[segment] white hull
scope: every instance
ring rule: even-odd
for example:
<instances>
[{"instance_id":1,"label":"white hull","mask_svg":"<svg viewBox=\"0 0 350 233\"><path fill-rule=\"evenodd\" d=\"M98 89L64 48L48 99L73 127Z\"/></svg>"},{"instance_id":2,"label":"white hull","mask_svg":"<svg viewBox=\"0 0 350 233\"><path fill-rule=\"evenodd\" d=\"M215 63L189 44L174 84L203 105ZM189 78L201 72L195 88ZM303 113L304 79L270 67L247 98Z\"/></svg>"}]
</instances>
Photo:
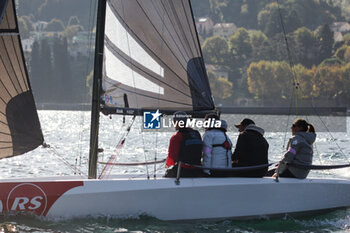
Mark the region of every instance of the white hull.
<instances>
[{"instance_id":1,"label":"white hull","mask_svg":"<svg viewBox=\"0 0 350 233\"><path fill-rule=\"evenodd\" d=\"M20 199L14 201L14 194L21 190L11 191L10 195L1 194L0 210L4 212L12 209L17 211L22 208L48 217L65 218L104 215L120 217L136 217L141 214L146 214L164 220L215 219L266 216L280 214L316 211L350 206L350 181L331 179L308 179L302 180L283 178L277 183L271 178L182 178L179 185L175 184L174 179L168 178L160 178L155 180L118 178L107 180L81 180L61 181L35 180L21 181L22 186L17 183L12 187L40 187L45 194L46 198L40 198L40 193L29 197ZM60 196L55 195L45 190L45 185L56 184L62 182L81 182L81 185L69 189ZM51 196L56 196L57 200L50 200ZM0 185L6 184L4 179ZM3 199L6 195L8 200ZM18 198L21 194L16 194Z\"/></svg>"}]
</instances>

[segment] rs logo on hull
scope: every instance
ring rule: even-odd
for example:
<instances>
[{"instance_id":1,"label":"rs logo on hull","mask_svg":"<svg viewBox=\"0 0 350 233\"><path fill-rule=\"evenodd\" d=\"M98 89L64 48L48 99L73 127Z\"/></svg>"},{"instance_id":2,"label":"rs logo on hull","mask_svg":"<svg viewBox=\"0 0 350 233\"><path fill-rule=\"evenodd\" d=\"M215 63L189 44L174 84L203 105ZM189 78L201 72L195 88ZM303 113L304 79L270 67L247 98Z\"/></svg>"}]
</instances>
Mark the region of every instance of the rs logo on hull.
<instances>
[{"instance_id":1,"label":"rs logo on hull","mask_svg":"<svg viewBox=\"0 0 350 233\"><path fill-rule=\"evenodd\" d=\"M9 193L6 204L9 211L31 211L35 212L41 216L45 211L47 206L47 198L45 192L38 186L34 184L30 183L23 183L14 187Z\"/></svg>"}]
</instances>

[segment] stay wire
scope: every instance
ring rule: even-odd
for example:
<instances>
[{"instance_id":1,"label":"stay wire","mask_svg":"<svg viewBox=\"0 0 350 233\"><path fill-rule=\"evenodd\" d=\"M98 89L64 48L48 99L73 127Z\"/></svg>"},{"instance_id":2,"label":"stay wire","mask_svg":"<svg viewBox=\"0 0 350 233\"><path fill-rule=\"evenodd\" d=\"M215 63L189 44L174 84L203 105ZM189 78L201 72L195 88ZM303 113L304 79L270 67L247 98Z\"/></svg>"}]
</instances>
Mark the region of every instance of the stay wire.
<instances>
[{"instance_id":1,"label":"stay wire","mask_svg":"<svg viewBox=\"0 0 350 233\"><path fill-rule=\"evenodd\" d=\"M74 175L77 169L79 173L79 174L84 176L88 178L90 177L88 175L83 173L80 169L76 168L77 167L69 163L69 161L68 161L53 147L48 144L44 143L43 147L46 149L50 150L55 156L69 168L74 172Z\"/></svg>"},{"instance_id":2,"label":"stay wire","mask_svg":"<svg viewBox=\"0 0 350 233\"><path fill-rule=\"evenodd\" d=\"M95 1L94 7L93 4L93 0L90 0L89 9L90 7L89 15L89 19L88 28L90 32L88 42L89 40L88 49L88 58L86 66L85 75L85 77L87 77L89 72L90 62L93 55L92 52L92 26L94 21L96 17L97 7L97 2L99 1ZM79 148L78 156L76 158L75 166L80 168L81 170L82 163L83 151L83 147L82 143L80 143ZM84 128L85 119L85 115L83 112L81 115L80 131L79 138L79 142L83 142ZM88 99L88 95L86 92L85 95L81 97L83 98L82 102L84 103L86 102L84 101ZM79 110L83 111L83 105L81 105Z\"/></svg>"},{"instance_id":3,"label":"stay wire","mask_svg":"<svg viewBox=\"0 0 350 233\"><path fill-rule=\"evenodd\" d=\"M291 54L289 47L288 41L285 29L281 11L280 7L279 0L276 0L279 12L280 19L284 37L286 45L288 59L291 67L292 72L293 86L295 87L296 91L302 94L303 92L299 82L296 74L295 73L294 64L292 59ZM350 162L350 161L345 154L337 142L336 142L334 137L327 126L318 113L312 102L313 101L309 101L312 108L316 114L316 115L322 123L323 125L326 129L328 133L331 137L340 152L348 162L349 164Z\"/></svg>"}]
</instances>

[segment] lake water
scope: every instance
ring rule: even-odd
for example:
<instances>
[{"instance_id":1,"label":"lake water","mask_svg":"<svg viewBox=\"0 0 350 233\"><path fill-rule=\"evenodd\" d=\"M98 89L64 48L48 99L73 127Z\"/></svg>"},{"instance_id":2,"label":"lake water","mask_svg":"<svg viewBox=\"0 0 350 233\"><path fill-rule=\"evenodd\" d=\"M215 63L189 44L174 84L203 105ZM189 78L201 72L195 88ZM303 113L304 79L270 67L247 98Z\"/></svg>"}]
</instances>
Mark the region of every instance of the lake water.
<instances>
[{"instance_id":1,"label":"lake water","mask_svg":"<svg viewBox=\"0 0 350 233\"><path fill-rule=\"evenodd\" d=\"M245 221L229 220L214 222L189 222L183 223L165 222L146 216L142 216L138 219L116 219L107 217L78 219L61 222L44 221L36 217L30 216L0 216L0 232L54 232L277 232L350 232L350 210L339 210L334 212L321 215L305 217L296 219L289 216L281 219L261 219ZM38 111L46 143L50 144L51 148L40 148L21 156L0 160L0 178L25 177L60 176L73 175L78 172L86 176L89 146L89 137L90 113L81 111ZM102 116L100 128L100 143L99 147L105 150L100 155L99 161L107 161L112 154L117 155L117 162L139 162L160 160L166 157L169 138L175 131L153 133L141 132L141 118L137 118L123 148L117 152L115 148L132 118L127 117L124 125L121 116L108 117ZM325 119L307 117L309 122L315 124L318 132L314 150L314 164L339 164L350 163L349 118ZM277 162L281 157L288 139L291 135L289 127L296 117L280 116L248 116L268 131L265 135L269 143L269 162ZM111 174L134 174L138 176L155 175L159 177L164 173L164 163L156 166L114 167ZM311 171L310 176L350 179L350 168L336 170L322 171ZM222 119L226 120L230 126L228 134L234 145L238 134L232 126L247 116L241 115L223 115ZM99 174L103 167L99 165ZM338 126L333 128L335 121Z\"/></svg>"}]
</instances>

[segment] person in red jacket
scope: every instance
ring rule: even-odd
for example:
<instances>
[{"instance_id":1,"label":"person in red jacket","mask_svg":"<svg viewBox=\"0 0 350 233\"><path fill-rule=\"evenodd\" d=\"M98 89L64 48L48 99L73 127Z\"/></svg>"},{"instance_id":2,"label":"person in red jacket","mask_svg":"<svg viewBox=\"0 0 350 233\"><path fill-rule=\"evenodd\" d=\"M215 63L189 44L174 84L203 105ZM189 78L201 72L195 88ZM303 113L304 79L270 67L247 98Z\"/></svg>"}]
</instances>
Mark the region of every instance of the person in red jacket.
<instances>
[{"instance_id":1,"label":"person in red jacket","mask_svg":"<svg viewBox=\"0 0 350 233\"><path fill-rule=\"evenodd\" d=\"M169 144L168 152L168 156L166 162L166 166L167 170L164 177L176 177L178 168L178 162L181 161L181 166L180 177L197 177L202 176L202 170L189 165L201 165L202 151L202 140L200 134L197 130L193 130L192 128L186 127L186 123L188 118L187 113L178 111L174 114L173 121L175 125L175 129L178 131L171 137Z\"/></svg>"}]
</instances>

